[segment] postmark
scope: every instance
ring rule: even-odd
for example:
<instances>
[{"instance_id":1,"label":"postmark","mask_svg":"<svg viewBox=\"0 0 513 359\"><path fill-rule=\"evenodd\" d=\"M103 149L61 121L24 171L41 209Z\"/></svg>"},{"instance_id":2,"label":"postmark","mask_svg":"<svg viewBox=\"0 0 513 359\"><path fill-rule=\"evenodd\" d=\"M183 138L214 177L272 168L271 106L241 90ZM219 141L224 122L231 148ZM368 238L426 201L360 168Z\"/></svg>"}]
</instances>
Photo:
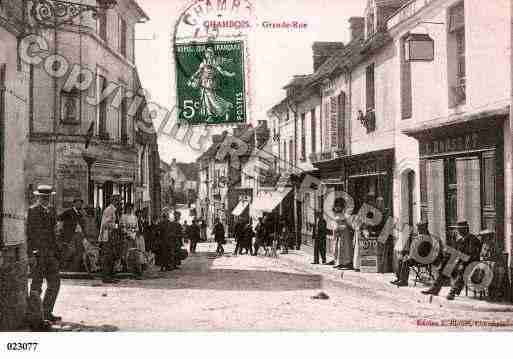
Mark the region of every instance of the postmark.
<instances>
[{"instance_id":1,"label":"postmark","mask_svg":"<svg viewBox=\"0 0 513 359\"><path fill-rule=\"evenodd\" d=\"M178 116L179 123L196 125L203 124L243 123L247 121L246 109L246 100L244 54L244 43L240 41L217 41L204 43L181 44L175 46L176 55L186 71L177 71L177 97L180 110Z\"/></svg>"}]
</instances>

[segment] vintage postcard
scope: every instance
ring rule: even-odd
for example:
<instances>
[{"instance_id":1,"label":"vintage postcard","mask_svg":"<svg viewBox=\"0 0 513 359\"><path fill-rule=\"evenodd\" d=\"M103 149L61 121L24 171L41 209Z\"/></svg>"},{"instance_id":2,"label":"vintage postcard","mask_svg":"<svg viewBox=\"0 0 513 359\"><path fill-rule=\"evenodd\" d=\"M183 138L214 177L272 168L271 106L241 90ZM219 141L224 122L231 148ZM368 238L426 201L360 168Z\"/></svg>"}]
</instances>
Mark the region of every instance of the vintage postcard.
<instances>
[{"instance_id":1,"label":"vintage postcard","mask_svg":"<svg viewBox=\"0 0 513 359\"><path fill-rule=\"evenodd\" d=\"M39 333L105 332L364 332L511 332L513 328L513 141L512 137L513 61L513 3L507 0L0 0L0 236L0 352L40 351Z\"/></svg>"}]
</instances>

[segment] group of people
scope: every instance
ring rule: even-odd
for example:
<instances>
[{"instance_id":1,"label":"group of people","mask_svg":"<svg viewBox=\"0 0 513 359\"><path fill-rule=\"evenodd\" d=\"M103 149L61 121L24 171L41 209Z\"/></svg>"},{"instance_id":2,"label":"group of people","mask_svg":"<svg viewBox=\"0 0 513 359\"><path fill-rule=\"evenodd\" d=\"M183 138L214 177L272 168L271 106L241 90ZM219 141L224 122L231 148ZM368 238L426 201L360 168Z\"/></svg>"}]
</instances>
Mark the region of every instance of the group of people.
<instances>
[{"instance_id":1,"label":"group of people","mask_svg":"<svg viewBox=\"0 0 513 359\"><path fill-rule=\"evenodd\" d=\"M312 235L314 247L314 259L312 264L320 264L319 258L322 264L331 265L336 269L353 269L359 272L360 266L360 260L359 243L362 238L369 238L370 230L367 225L356 220L350 225L348 218L338 211L336 211L334 234L335 241L334 254L334 259L328 263L326 259L327 242L328 228L326 220L321 212L317 210L315 223Z\"/></svg>"},{"instance_id":2,"label":"group of people","mask_svg":"<svg viewBox=\"0 0 513 359\"><path fill-rule=\"evenodd\" d=\"M63 265L70 257L74 261L79 261L78 266L90 272L101 272L103 283L116 283L120 281L114 277L117 271L127 271L133 273L135 279L140 279L143 273L154 261L162 271L176 270L189 253L183 247L183 236L189 239L191 253L196 252L196 243L201 239L201 226L194 221L185 231L180 223L180 212L175 211L171 220L170 209L163 209L161 219L148 222L147 215L143 210L135 211L132 204L123 204L119 195L113 195L108 206L103 211L99 227L95 218L94 209L89 208L83 209L83 199L75 198L71 207L58 215L54 208L50 206L50 199L56 193L51 186L40 185L34 193L37 199L35 204L29 208L27 218L27 252L32 280L30 286L28 303L30 308L27 316L31 327L37 330L48 329L52 322L60 321L61 317L54 315L53 310L60 288L60 272ZM74 251L82 245L82 256L69 255L70 248ZM46 290L41 302L43 281L46 281Z\"/></svg>"},{"instance_id":3,"label":"group of people","mask_svg":"<svg viewBox=\"0 0 513 359\"><path fill-rule=\"evenodd\" d=\"M296 241L296 237L294 232L283 218L280 222L273 220L268 214L258 217L258 222L253 229L253 223L251 219L247 220L239 219L236 223L234 229L234 236L236 244L234 255L248 254L257 256L261 248L267 253L272 253L276 254L277 250L281 249L283 255L289 252L287 251L293 248L300 249L300 241Z\"/></svg>"},{"instance_id":4,"label":"group of people","mask_svg":"<svg viewBox=\"0 0 513 359\"><path fill-rule=\"evenodd\" d=\"M391 283L398 286L407 286L411 266L412 267L419 264L411 254L411 248L415 245L414 241L419 241L416 250L417 256L428 259L432 252L435 254L429 264L419 263L423 265L440 268L437 276L430 288L421 292L424 294L438 296L444 283L451 282L451 288L447 296L447 300L454 300L456 296L460 294L465 284L463 275L469 264L473 262L479 262L481 257L482 243L478 237L470 232L470 227L467 221L459 221L455 227L455 232L452 240L444 244L439 238L430 235L427 222L422 222L417 225L416 233L412 233L408 239L404 244L399 254L399 264L396 273L397 279ZM448 248L454 249L468 256L468 260L459 259L455 264L454 269L448 277L444 270L449 263L451 256L451 252Z\"/></svg>"}]
</instances>

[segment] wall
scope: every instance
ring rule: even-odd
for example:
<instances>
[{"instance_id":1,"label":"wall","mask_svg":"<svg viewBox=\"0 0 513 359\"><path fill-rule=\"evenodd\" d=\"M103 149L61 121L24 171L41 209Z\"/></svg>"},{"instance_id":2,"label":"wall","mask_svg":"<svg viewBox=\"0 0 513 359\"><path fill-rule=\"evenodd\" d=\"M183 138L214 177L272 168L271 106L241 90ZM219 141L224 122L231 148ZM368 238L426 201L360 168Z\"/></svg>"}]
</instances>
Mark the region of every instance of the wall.
<instances>
[{"instance_id":1,"label":"wall","mask_svg":"<svg viewBox=\"0 0 513 359\"><path fill-rule=\"evenodd\" d=\"M24 174L24 162L28 141L27 100L28 96L27 75L28 67L22 66L18 72L17 63L17 43L15 30L9 31L6 26L4 9L0 6L0 64L6 64L5 103L2 136L0 149L3 153L3 188L2 228L2 240L5 247L0 248L0 331L13 331L20 328L23 324L26 304L27 286L27 265L25 223L26 216Z\"/></svg>"}]
</instances>

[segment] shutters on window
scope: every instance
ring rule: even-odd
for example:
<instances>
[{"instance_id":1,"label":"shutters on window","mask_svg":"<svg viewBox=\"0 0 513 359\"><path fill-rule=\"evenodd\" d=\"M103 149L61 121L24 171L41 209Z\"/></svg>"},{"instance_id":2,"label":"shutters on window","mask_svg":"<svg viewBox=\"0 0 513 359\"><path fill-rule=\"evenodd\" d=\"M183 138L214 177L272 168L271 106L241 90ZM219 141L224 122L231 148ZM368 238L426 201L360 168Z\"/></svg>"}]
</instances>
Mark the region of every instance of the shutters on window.
<instances>
[{"instance_id":1,"label":"shutters on window","mask_svg":"<svg viewBox=\"0 0 513 359\"><path fill-rule=\"evenodd\" d=\"M481 229L481 195L480 162L478 157L465 157L456 159L457 185L457 205L458 221L468 221L471 233L477 234Z\"/></svg>"},{"instance_id":2,"label":"shutters on window","mask_svg":"<svg viewBox=\"0 0 513 359\"><path fill-rule=\"evenodd\" d=\"M445 211L444 168L444 164L443 160L438 159L436 160L430 160L426 161L426 175L428 215L428 226L430 234L440 239L444 244L446 239Z\"/></svg>"}]
</instances>

